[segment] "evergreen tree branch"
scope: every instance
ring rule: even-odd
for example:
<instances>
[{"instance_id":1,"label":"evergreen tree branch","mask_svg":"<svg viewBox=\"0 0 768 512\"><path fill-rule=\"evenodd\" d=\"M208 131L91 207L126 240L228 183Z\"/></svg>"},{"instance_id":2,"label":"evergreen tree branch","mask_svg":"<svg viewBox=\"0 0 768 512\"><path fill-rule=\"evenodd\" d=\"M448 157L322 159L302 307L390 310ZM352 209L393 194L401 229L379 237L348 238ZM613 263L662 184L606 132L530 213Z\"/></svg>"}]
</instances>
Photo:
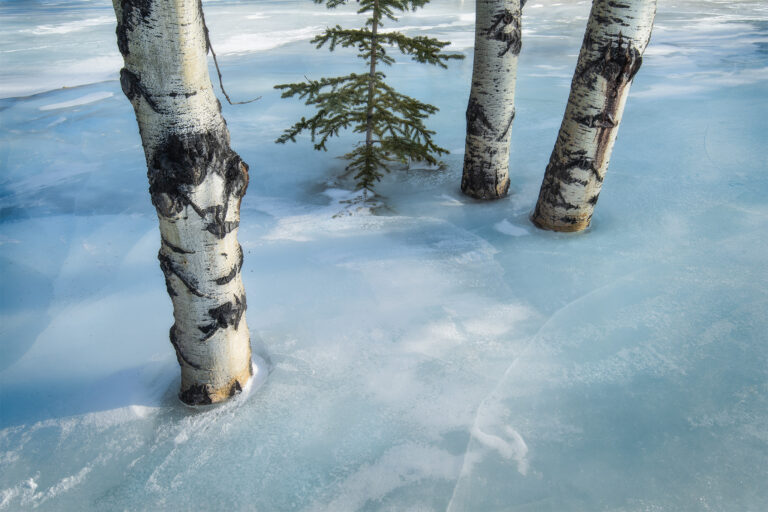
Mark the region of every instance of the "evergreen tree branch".
<instances>
[{"instance_id":1,"label":"evergreen tree branch","mask_svg":"<svg viewBox=\"0 0 768 512\"><path fill-rule=\"evenodd\" d=\"M423 36L409 37L399 32L386 32L379 35L379 39L383 42L397 47L402 54L411 56L412 59L420 63L425 63L439 66L442 68L447 68L446 62L450 60L460 60L464 58L464 54L448 54L442 53L442 49L450 44L450 42L440 41L436 39Z\"/></svg>"}]
</instances>

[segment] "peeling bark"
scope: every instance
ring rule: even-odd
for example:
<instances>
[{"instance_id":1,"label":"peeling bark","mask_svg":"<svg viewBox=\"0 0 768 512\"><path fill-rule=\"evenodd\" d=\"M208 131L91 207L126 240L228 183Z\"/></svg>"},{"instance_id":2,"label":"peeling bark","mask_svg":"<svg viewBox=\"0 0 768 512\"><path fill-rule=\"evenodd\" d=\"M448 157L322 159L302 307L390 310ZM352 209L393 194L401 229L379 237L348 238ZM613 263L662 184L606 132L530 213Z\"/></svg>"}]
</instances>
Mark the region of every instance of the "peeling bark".
<instances>
[{"instance_id":1,"label":"peeling bark","mask_svg":"<svg viewBox=\"0 0 768 512\"><path fill-rule=\"evenodd\" d=\"M521 50L521 4L520 0L477 0L474 56L472 86L466 114L467 127L465 153L461 188L464 193L477 199L497 199L505 196L509 188L509 159L511 128L515 116L514 99L518 56Z\"/></svg>"},{"instance_id":2,"label":"peeling bark","mask_svg":"<svg viewBox=\"0 0 768 512\"><path fill-rule=\"evenodd\" d=\"M250 340L245 318L246 300L241 278L243 252L237 240L240 204L248 184L248 167L230 147L229 133L214 94L207 68L207 45L200 2L196 0L172 0L166 3L147 0L113 0L117 21L117 40L125 65L120 74L121 88L134 107L146 158L150 196L159 218L161 242L158 258L174 308L174 323L170 331L170 340L181 368L180 400L192 405L215 403L227 399L242 389L252 375Z\"/></svg>"},{"instance_id":3,"label":"peeling bark","mask_svg":"<svg viewBox=\"0 0 768 512\"><path fill-rule=\"evenodd\" d=\"M643 53L649 42L656 9L656 0L640 0L624 3L613 0L594 0L579 58L572 82L570 96L557 141L545 173L537 204L532 217L534 224L543 229L571 232L583 230L589 226L601 189L632 81L641 66Z\"/></svg>"}]
</instances>

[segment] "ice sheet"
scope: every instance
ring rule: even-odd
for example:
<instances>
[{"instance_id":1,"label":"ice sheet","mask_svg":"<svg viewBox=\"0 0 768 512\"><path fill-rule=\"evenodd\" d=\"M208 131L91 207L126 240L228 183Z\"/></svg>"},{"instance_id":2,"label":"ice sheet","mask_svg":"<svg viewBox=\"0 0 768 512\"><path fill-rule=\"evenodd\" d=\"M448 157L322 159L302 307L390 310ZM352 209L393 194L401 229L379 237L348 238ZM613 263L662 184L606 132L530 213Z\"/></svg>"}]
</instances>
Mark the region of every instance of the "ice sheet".
<instances>
[{"instance_id":1,"label":"ice sheet","mask_svg":"<svg viewBox=\"0 0 768 512\"><path fill-rule=\"evenodd\" d=\"M355 23L354 8L328 11L308 1L205 1L206 16L230 96L259 102L224 109L235 148L251 166L251 182L242 204L241 231L249 324L260 373L253 390L224 405L193 411L177 402L178 366L167 335L173 317L156 257L159 240L136 122L117 81L119 62L109 1L0 3L0 353L0 510L537 510L763 510L768 502L768 287L767 122L768 9L761 1L661 1L651 44L636 78L591 230L575 236L542 232L528 222L563 110L590 3L539 1L526 4L512 147L510 198L485 204L458 192L471 68L473 1L446 0L402 17L401 28L449 40L470 57L445 71L403 62L385 70L389 79L402 91L434 103L442 110L429 121L441 146L455 149L441 170L410 167L384 177L373 200L363 203L337 160L358 138L347 134L318 154L307 141L279 147L272 140L306 111L300 103L280 99L274 84L358 70L361 62L348 51L313 51L308 41L322 26Z\"/></svg>"}]
</instances>

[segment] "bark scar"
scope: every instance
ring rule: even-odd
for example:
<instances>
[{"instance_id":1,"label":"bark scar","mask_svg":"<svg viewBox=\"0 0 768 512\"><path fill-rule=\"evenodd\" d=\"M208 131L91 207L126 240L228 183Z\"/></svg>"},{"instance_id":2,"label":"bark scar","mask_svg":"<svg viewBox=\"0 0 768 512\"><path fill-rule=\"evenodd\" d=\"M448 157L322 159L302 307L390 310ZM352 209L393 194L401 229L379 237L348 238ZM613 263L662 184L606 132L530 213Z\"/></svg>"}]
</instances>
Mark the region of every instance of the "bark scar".
<instances>
[{"instance_id":1,"label":"bark scar","mask_svg":"<svg viewBox=\"0 0 768 512\"><path fill-rule=\"evenodd\" d=\"M191 367L199 370L202 367L192 362L186 358L181 349L178 339L177 328L175 324L171 327L169 335L170 341L174 348L177 356L177 359L180 365L183 363Z\"/></svg>"},{"instance_id":2,"label":"bark scar","mask_svg":"<svg viewBox=\"0 0 768 512\"><path fill-rule=\"evenodd\" d=\"M137 98L144 98L144 99L153 111L160 113L159 107L146 89L141 83L139 76L123 67L120 72L120 80L121 88L127 98L131 101Z\"/></svg>"},{"instance_id":3,"label":"bark scar","mask_svg":"<svg viewBox=\"0 0 768 512\"><path fill-rule=\"evenodd\" d=\"M469 101L466 113L467 130L470 135L481 136L487 131L494 132L494 127L489 121L481 104L472 96Z\"/></svg>"},{"instance_id":4,"label":"bark scar","mask_svg":"<svg viewBox=\"0 0 768 512\"><path fill-rule=\"evenodd\" d=\"M486 31L486 35L491 39L505 43L506 47L498 53L497 57L502 57L508 52L514 55L519 55L522 46L521 29L521 14L519 10L515 12L508 9L504 9L493 17L491 26Z\"/></svg>"},{"instance_id":5,"label":"bark scar","mask_svg":"<svg viewBox=\"0 0 768 512\"><path fill-rule=\"evenodd\" d=\"M508 121L504 130L497 138L497 142L503 142L509 132L515 118L516 113L514 109L513 109L510 116Z\"/></svg>"},{"instance_id":6,"label":"bark scar","mask_svg":"<svg viewBox=\"0 0 768 512\"><path fill-rule=\"evenodd\" d=\"M232 281L237 275L241 270L244 259L242 248L238 243L238 260L231 270L228 274L220 278L214 280L217 285L224 285Z\"/></svg>"},{"instance_id":7,"label":"bark scar","mask_svg":"<svg viewBox=\"0 0 768 512\"><path fill-rule=\"evenodd\" d=\"M166 245L172 252L179 254L194 254L194 251L188 251L181 248L172 244L167 240L163 237L161 235L161 240L162 244Z\"/></svg>"},{"instance_id":8,"label":"bark scar","mask_svg":"<svg viewBox=\"0 0 768 512\"><path fill-rule=\"evenodd\" d=\"M207 405L213 403L210 394L210 387L206 384L197 384L191 386L179 394L179 398L185 403L191 405Z\"/></svg>"},{"instance_id":9,"label":"bark scar","mask_svg":"<svg viewBox=\"0 0 768 512\"><path fill-rule=\"evenodd\" d=\"M201 341L207 341L220 329L225 329L229 327L239 328L239 324L247 308L246 299L245 295L240 296L235 296L233 300L225 303L215 308L211 308L208 312L212 322L209 324L198 326L198 330L205 335Z\"/></svg>"},{"instance_id":10,"label":"bark scar","mask_svg":"<svg viewBox=\"0 0 768 512\"><path fill-rule=\"evenodd\" d=\"M634 46L631 40L625 38L620 31L617 36L595 49L599 56L595 59L586 63L575 75L575 79L586 82L590 89L595 90L597 76L604 78L609 84L608 88L614 95L618 92L632 80L642 65L642 54L638 48ZM591 49L595 44L589 33L585 37L584 46Z\"/></svg>"},{"instance_id":11,"label":"bark scar","mask_svg":"<svg viewBox=\"0 0 768 512\"><path fill-rule=\"evenodd\" d=\"M182 211L185 206L190 205L206 222L206 230L220 239L238 227L238 221L226 221L230 198L242 199L249 181L248 166L229 146L229 136L225 128L215 131L187 134L170 134L163 143L156 148L148 172L152 201L160 214L166 217L173 217ZM189 197L192 188L201 185L211 171L225 178L224 196L221 204L203 208L193 203Z\"/></svg>"},{"instance_id":12,"label":"bark scar","mask_svg":"<svg viewBox=\"0 0 768 512\"><path fill-rule=\"evenodd\" d=\"M192 277L185 275L185 273L177 267L173 261L161 251L158 256L162 270L167 280L172 274L194 295L198 297L209 297L199 290L197 281ZM172 295L176 295L175 290ZM169 284L168 279L165 283ZM171 294L170 289L168 294Z\"/></svg>"},{"instance_id":13,"label":"bark scar","mask_svg":"<svg viewBox=\"0 0 768 512\"><path fill-rule=\"evenodd\" d=\"M147 21L149 17L152 5L152 0L121 0L121 18L118 22L116 30L117 42L119 50L124 57L129 54L129 42L128 31L133 31L136 27L138 23Z\"/></svg>"}]
</instances>

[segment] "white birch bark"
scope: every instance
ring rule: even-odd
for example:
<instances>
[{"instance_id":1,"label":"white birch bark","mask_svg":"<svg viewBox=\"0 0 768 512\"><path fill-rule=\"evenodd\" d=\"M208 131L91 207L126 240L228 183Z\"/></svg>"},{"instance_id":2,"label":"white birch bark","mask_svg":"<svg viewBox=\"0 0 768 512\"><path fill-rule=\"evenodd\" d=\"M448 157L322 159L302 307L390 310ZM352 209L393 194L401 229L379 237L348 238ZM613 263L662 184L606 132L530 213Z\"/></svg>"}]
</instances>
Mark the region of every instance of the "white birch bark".
<instances>
[{"instance_id":1,"label":"white birch bark","mask_svg":"<svg viewBox=\"0 0 768 512\"><path fill-rule=\"evenodd\" d=\"M467 126L465 153L461 188L464 193L477 199L497 199L505 196L509 188L509 162L511 127L515 115L514 100L518 56L521 49L521 4L521 0L476 0L475 40L472 85L466 114Z\"/></svg>"},{"instance_id":2,"label":"white birch bark","mask_svg":"<svg viewBox=\"0 0 768 512\"><path fill-rule=\"evenodd\" d=\"M134 107L147 162L151 197L159 218L161 245L158 257L173 304L175 322L169 334L181 368L180 400L193 405L222 401L240 391L252 376L250 340L245 316L246 300L240 273L243 253L237 239L240 203L248 182L248 167L230 147L228 131L210 81L207 63L207 39L200 0L113 0L117 21L118 46L125 60L120 78L122 89Z\"/></svg>"},{"instance_id":3,"label":"white birch bark","mask_svg":"<svg viewBox=\"0 0 768 512\"><path fill-rule=\"evenodd\" d=\"M650 39L656 8L656 0L594 0L571 88L570 96L556 143L547 167L532 220L538 227L550 230L570 232L583 230L588 227L602 186L632 80L642 64L642 55Z\"/></svg>"}]
</instances>

